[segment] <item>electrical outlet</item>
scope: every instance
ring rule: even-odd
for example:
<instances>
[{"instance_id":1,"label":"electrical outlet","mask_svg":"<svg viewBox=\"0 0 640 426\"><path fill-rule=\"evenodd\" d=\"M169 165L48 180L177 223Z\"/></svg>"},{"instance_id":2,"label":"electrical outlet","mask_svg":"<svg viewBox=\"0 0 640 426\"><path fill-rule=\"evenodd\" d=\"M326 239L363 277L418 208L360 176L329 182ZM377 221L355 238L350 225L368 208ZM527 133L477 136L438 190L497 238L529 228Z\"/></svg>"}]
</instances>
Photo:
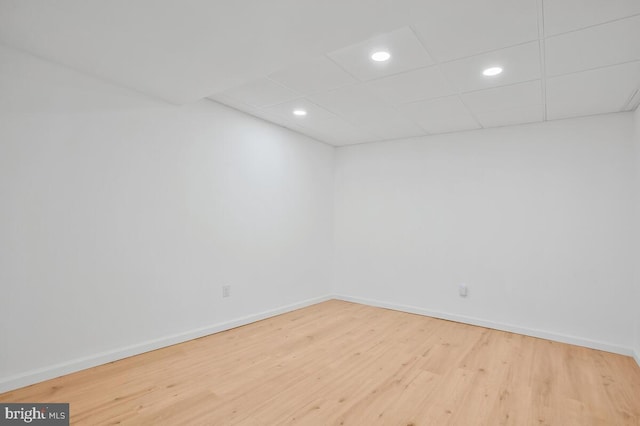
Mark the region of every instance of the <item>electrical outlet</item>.
<instances>
[{"instance_id":1,"label":"electrical outlet","mask_svg":"<svg viewBox=\"0 0 640 426\"><path fill-rule=\"evenodd\" d=\"M467 285L463 283L464 284L459 284L459 295L462 297L467 297L468 291Z\"/></svg>"},{"instance_id":2,"label":"electrical outlet","mask_svg":"<svg viewBox=\"0 0 640 426\"><path fill-rule=\"evenodd\" d=\"M226 285L222 286L222 297L225 298L230 297L231 295L231 286L229 285Z\"/></svg>"}]
</instances>

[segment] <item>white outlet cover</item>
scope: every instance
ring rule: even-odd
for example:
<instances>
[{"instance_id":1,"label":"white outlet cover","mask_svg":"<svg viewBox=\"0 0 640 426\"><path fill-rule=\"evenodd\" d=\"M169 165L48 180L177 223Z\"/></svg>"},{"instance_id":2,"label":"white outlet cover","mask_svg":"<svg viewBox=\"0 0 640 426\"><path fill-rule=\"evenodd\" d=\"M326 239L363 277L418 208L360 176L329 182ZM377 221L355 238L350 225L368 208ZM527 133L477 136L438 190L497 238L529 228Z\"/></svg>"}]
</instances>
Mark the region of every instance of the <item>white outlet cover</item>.
<instances>
[{"instance_id":1,"label":"white outlet cover","mask_svg":"<svg viewBox=\"0 0 640 426\"><path fill-rule=\"evenodd\" d=\"M468 293L468 289L466 284L460 284L459 287L459 295L462 297L466 297Z\"/></svg>"}]
</instances>

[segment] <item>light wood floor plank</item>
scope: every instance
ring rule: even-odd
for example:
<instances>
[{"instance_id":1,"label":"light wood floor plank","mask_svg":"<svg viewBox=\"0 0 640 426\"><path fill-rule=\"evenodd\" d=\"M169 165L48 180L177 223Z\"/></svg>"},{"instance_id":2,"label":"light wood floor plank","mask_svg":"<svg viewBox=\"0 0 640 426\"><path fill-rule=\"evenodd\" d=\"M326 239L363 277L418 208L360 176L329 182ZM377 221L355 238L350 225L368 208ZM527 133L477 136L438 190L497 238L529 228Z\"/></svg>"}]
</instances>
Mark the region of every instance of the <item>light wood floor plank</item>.
<instances>
[{"instance_id":1,"label":"light wood floor plank","mask_svg":"<svg viewBox=\"0 0 640 426\"><path fill-rule=\"evenodd\" d=\"M142 425L496 425L640 425L640 369L631 358L585 348L416 315L333 300L242 327L100 366L0 395L2 402L70 402L72 424L85 425L117 424Z\"/></svg>"}]
</instances>

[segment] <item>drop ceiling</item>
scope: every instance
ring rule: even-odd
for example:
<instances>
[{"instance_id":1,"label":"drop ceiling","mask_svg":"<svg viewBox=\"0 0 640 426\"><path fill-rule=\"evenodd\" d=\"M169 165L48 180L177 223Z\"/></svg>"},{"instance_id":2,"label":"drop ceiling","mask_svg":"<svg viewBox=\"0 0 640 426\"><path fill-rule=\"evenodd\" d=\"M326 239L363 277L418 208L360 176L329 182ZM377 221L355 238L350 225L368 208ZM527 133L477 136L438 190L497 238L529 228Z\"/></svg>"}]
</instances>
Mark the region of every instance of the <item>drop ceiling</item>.
<instances>
[{"instance_id":1,"label":"drop ceiling","mask_svg":"<svg viewBox=\"0 0 640 426\"><path fill-rule=\"evenodd\" d=\"M101 1L71 0L41 1L0 0L0 39L2 43L74 69L176 104L189 103L205 97L334 145L343 145L535 122L634 109L640 101L640 0L350 0L338 2L313 0L123 0ZM385 49L392 57L386 62L371 61L372 52ZM496 65L504 69L497 77L485 77L481 71ZM296 108L308 112L303 116L292 115Z\"/></svg>"}]
</instances>

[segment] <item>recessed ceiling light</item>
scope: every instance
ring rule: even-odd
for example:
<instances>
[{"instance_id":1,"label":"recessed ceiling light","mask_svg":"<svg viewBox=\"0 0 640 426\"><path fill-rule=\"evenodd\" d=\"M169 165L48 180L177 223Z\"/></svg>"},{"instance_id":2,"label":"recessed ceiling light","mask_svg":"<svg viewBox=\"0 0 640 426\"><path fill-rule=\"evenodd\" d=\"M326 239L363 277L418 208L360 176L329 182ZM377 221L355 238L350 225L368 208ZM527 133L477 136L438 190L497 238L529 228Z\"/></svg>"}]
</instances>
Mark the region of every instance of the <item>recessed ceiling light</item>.
<instances>
[{"instance_id":1,"label":"recessed ceiling light","mask_svg":"<svg viewBox=\"0 0 640 426\"><path fill-rule=\"evenodd\" d=\"M383 62L389 60L391 56L389 52L385 51L376 51L378 52L374 52L371 56L371 59L377 62Z\"/></svg>"},{"instance_id":2,"label":"recessed ceiling light","mask_svg":"<svg viewBox=\"0 0 640 426\"><path fill-rule=\"evenodd\" d=\"M484 76L495 76L500 74L504 70L500 67L491 67L484 70L483 73Z\"/></svg>"},{"instance_id":3,"label":"recessed ceiling light","mask_svg":"<svg viewBox=\"0 0 640 426\"><path fill-rule=\"evenodd\" d=\"M293 109L293 114L297 116L305 116L307 115L307 111L302 109L295 109L294 111Z\"/></svg>"}]
</instances>

